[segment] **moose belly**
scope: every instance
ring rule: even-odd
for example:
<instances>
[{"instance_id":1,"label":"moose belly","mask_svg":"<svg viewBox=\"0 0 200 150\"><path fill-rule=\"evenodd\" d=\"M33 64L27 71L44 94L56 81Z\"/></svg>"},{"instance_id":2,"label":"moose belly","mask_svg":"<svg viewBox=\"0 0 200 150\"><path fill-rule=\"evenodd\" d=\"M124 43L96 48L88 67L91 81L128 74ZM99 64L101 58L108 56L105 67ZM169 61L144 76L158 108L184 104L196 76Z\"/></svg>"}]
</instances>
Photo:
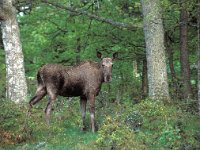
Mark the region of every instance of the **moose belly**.
<instances>
[{"instance_id":1,"label":"moose belly","mask_svg":"<svg viewBox=\"0 0 200 150\"><path fill-rule=\"evenodd\" d=\"M68 97L74 97L83 95L83 94L82 90L83 92L82 88L81 88L77 86L73 86L65 88L59 92L60 97L61 96Z\"/></svg>"}]
</instances>

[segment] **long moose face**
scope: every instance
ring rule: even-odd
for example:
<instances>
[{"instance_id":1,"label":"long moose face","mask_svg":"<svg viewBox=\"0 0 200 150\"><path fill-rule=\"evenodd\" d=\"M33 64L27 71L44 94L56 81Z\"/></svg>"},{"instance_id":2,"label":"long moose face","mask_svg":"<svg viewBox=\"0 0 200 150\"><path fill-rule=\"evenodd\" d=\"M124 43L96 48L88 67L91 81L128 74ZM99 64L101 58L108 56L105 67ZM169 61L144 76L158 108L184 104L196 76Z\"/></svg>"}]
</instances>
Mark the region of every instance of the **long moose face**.
<instances>
[{"instance_id":1,"label":"long moose face","mask_svg":"<svg viewBox=\"0 0 200 150\"><path fill-rule=\"evenodd\" d=\"M101 62L101 67L103 72L103 76L104 82L110 82L112 79L112 68L113 64L112 62L115 58L116 60L117 54L118 53L114 53L113 56L113 58L103 58ZM97 52L97 57L100 58L102 57L102 54L99 52Z\"/></svg>"},{"instance_id":2,"label":"long moose face","mask_svg":"<svg viewBox=\"0 0 200 150\"><path fill-rule=\"evenodd\" d=\"M102 67L101 65L103 72L103 77L104 75L103 79L104 77L104 82L108 82L112 80L112 59L110 58L103 58L101 63Z\"/></svg>"}]
</instances>

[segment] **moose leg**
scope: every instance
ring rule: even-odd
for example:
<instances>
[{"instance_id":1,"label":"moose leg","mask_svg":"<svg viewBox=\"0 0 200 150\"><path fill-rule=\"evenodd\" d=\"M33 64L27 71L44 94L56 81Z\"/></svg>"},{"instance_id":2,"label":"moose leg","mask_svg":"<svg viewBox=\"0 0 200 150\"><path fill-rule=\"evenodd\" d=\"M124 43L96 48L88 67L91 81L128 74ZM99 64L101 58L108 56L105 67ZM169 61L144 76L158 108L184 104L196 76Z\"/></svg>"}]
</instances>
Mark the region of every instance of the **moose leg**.
<instances>
[{"instance_id":1,"label":"moose leg","mask_svg":"<svg viewBox=\"0 0 200 150\"><path fill-rule=\"evenodd\" d=\"M46 94L47 93L45 87L43 86L39 86L37 89L35 96L29 101L29 105L31 109L32 108L32 104L33 105L40 101Z\"/></svg>"},{"instance_id":2,"label":"moose leg","mask_svg":"<svg viewBox=\"0 0 200 150\"><path fill-rule=\"evenodd\" d=\"M86 115L86 109L87 99L84 97L80 97L80 105L82 116L82 124L83 122L81 130L84 131L86 130L86 125L85 121Z\"/></svg>"},{"instance_id":3,"label":"moose leg","mask_svg":"<svg viewBox=\"0 0 200 150\"><path fill-rule=\"evenodd\" d=\"M45 118L48 125L50 124L50 116L52 108L53 102L54 102L56 98L56 94L52 93L54 92L48 91L49 99L48 103L45 110Z\"/></svg>"},{"instance_id":4,"label":"moose leg","mask_svg":"<svg viewBox=\"0 0 200 150\"><path fill-rule=\"evenodd\" d=\"M94 95L89 95L88 98L89 102L89 106L90 114L91 122L92 132L95 132L95 99Z\"/></svg>"}]
</instances>

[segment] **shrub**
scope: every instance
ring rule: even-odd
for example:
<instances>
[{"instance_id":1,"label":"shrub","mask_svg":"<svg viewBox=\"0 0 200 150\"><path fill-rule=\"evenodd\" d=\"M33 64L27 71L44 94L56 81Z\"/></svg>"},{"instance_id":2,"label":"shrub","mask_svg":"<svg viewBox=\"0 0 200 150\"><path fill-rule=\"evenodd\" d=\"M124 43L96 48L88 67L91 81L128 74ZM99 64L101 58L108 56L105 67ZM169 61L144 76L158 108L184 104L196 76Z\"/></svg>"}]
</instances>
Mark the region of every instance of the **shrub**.
<instances>
[{"instance_id":1,"label":"shrub","mask_svg":"<svg viewBox=\"0 0 200 150\"><path fill-rule=\"evenodd\" d=\"M22 111L20 111L24 109L21 109L22 106L17 105L13 102L9 100L3 99L1 100L0 111L0 127L5 129L6 130L13 128L11 129L15 130L19 125L19 124L22 120L18 119L21 118L22 118L23 114L24 115Z\"/></svg>"},{"instance_id":2,"label":"shrub","mask_svg":"<svg viewBox=\"0 0 200 150\"><path fill-rule=\"evenodd\" d=\"M25 117L27 110L23 105L18 105L16 104L12 101L4 99L1 100L0 111L0 133L1 131L0 138L0 143L1 145L10 144L14 144L22 142L26 140L27 138L28 140L27 135L24 129L25 129L24 122L26 117Z\"/></svg>"},{"instance_id":3,"label":"shrub","mask_svg":"<svg viewBox=\"0 0 200 150\"><path fill-rule=\"evenodd\" d=\"M108 111L102 111L100 116L106 116L105 118L101 118L103 121L99 129L97 143L97 147L105 147L105 149L112 149L110 148L119 149L177 149L183 149L186 147L190 147L194 149L198 149L200 144L199 135L199 126L200 124L197 117L176 107L178 105L169 104L165 104L159 100L146 99L135 105L127 101L120 105L115 104L111 104L107 107Z\"/></svg>"},{"instance_id":4,"label":"shrub","mask_svg":"<svg viewBox=\"0 0 200 150\"><path fill-rule=\"evenodd\" d=\"M141 142L136 139L134 131L133 131L122 121L120 116L116 116L115 118L110 117L112 116L107 116L100 129L98 132L98 139L96 140L97 146L98 148L109 149L137 149L139 150L146 149L146 148Z\"/></svg>"}]
</instances>

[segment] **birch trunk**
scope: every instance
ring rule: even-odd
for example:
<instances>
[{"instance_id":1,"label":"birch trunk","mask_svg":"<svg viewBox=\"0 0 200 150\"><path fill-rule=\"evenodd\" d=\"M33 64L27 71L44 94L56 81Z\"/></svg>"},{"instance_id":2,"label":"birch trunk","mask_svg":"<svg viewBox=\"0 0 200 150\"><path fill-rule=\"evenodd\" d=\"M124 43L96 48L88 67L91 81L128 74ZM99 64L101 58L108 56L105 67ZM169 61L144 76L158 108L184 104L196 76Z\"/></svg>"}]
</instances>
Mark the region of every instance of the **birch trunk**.
<instances>
[{"instance_id":1,"label":"birch trunk","mask_svg":"<svg viewBox=\"0 0 200 150\"><path fill-rule=\"evenodd\" d=\"M21 46L19 30L18 23L16 19L16 11L12 3L12 0L4 0L2 4L1 3L1 7L3 11L4 12L0 14L4 14L1 18L1 22L2 36L5 53L6 69L6 94L7 98L13 101L17 102L21 102L26 100L27 92L27 86L25 76L24 63L24 59L22 51L22 46Z\"/></svg>"},{"instance_id":2,"label":"birch trunk","mask_svg":"<svg viewBox=\"0 0 200 150\"><path fill-rule=\"evenodd\" d=\"M144 29L146 48L147 65L148 71L148 82L149 96L152 98L156 98L160 99L165 98L169 99L168 79L167 74L165 55L164 39L164 35L162 19L160 8L160 1L158 0L141 0L142 6L143 15Z\"/></svg>"}]
</instances>

